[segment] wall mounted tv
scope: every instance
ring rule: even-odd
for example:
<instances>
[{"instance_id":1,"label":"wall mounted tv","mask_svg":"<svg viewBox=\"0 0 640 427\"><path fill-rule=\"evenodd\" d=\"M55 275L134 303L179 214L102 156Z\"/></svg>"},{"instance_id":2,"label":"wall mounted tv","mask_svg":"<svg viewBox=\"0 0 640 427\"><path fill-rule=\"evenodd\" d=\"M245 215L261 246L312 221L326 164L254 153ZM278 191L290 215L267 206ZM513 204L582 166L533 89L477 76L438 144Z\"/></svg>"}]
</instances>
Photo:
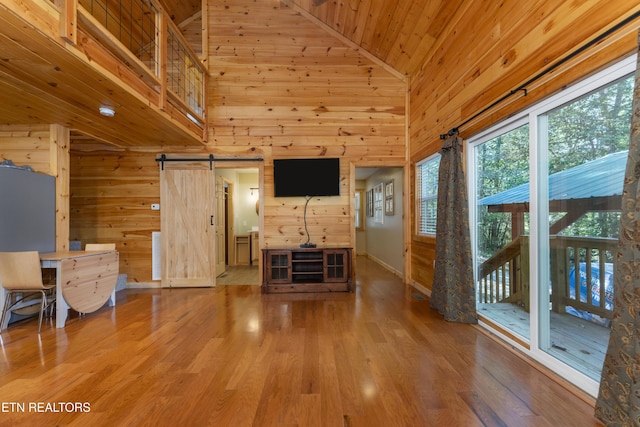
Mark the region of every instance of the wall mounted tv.
<instances>
[{"instance_id":1,"label":"wall mounted tv","mask_svg":"<svg viewBox=\"0 0 640 427\"><path fill-rule=\"evenodd\" d=\"M275 197L294 197L317 196L340 196L340 166L338 158L304 158L302 159L274 159L274 193Z\"/></svg>"}]
</instances>

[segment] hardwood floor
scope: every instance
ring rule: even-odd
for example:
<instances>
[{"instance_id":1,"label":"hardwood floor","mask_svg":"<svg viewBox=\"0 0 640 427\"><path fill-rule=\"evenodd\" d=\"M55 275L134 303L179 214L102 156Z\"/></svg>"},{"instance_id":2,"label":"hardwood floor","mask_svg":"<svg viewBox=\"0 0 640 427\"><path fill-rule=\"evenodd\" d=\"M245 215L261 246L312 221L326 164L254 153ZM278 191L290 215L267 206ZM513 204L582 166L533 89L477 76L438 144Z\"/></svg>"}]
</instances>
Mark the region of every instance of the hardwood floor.
<instances>
[{"instance_id":1,"label":"hardwood floor","mask_svg":"<svg viewBox=\"0 0 640 427\"><path fill-rule=\"evenodd\" d=\"M244 284L249 285L260 285L258 265L239 265L237 266L226 266L226 271L221 275L216 278L216 285L240 285Z\"/></svg>"},{"instance_id":2,"label":"hardwood floor","mask_svg":"<svg viewBox=\"0 0 640 427\"><path fill-rule=\"evenodd\" d=\"M127 290L119 292L118 306L70 320L64 330L47 323L38 338L37 319L14 325L1 334L0 397L0 425L185 426L533 426L586 426L601 425L592 417L593 408L472 326L448 323L429 307L429 301L379 266L363 258L357 258L357 290L353 293L261 295L259 286L241 285L201 289Z\"/></svg>"}]
</instances>

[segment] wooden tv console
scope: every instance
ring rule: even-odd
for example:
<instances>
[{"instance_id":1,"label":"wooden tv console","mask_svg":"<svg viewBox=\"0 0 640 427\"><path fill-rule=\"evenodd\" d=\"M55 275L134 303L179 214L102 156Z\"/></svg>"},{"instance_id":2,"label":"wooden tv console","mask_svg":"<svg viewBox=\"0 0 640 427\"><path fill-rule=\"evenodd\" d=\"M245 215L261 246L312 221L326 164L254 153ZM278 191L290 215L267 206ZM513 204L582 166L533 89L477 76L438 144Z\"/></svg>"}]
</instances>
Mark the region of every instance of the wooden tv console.
<instances>
[{"instance_id":1,"label":"wooden tv console","mask_svg":"<svg viewBox=\"0 0 640 427\"><path fill-rule=\"evenodd\" d=\"M352 292L352 248L296 248L294 249L263 249L263 276L262 293L309 292Z\"/></svg>"}]
</instances>

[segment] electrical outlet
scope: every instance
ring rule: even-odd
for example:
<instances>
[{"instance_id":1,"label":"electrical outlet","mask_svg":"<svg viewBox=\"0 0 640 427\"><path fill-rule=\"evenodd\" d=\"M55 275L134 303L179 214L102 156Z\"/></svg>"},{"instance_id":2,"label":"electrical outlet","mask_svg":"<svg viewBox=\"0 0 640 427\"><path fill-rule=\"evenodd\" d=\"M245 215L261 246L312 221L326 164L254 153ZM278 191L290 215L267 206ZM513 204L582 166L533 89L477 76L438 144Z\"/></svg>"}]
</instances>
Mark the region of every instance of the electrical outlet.
<instances>
[{"instance_id":1,"label":"electrical outlet","mask_svg":"<svg viewBox=\"0 0 640 427\"><path fill-rule=\"evenodd\" d=\"M151 210L156 210L154 211L160 210L160 204L156 204L158 203L154 204L151 204Z\"/></svg>"}]
</instances>

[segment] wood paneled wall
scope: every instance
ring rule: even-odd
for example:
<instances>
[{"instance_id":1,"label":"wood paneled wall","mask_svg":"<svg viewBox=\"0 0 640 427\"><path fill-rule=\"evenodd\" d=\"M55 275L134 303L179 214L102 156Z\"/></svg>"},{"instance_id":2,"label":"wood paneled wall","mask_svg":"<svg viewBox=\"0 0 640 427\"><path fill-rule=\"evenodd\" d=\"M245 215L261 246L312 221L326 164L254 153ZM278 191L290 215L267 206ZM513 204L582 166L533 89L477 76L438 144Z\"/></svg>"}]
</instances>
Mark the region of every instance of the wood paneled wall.
<instances>
[{"instance_id":1,"label":"wood paneled wall","mask_svg":"<svg viewBox=\"0 0 640 427\"><path fill-rule=\"evenodd\" d=\"M115 241L121 254L121 272L127 274L129 282L147 283L151 281L151 231L160 230L160 214L150 210L150 204L159 202L159 173L155 158L161 153L184 153L190 156L205 156L211 153L217 158L263 158L264 182L260 183L264 219L261 232L265 247L295 247L306 241L303 219L304 198L273 198L273 158L326 156L341 158L341 197L314 198L308 205L307 224L312 242L324 246L355 246L355 232L352 226L352 166L404 166L406 161L406 81L399 77L292 9L271 0L211 1L208 5L209 35L207 60L211 76L208 91L209 145L202 150L180 147L160 147L156 150L93 151L87 146L72 150L71 181L71 238L84 241ZM196 34L201 21L195 20L185 27L185 34Z\"/></svg>"},{"instance_id":2,"label":"wood paneled wall","mask_svg":"<svg viewBox=\"0 0 640 427\"><path fill-rule=\"evenodd\" d=\"M261 189L264 200L264 243L266 247L292 247L306 241L303 220L304 198L274 198L272 159L291 157L339 157L341 161L341 197L314 198L309 204L307 219L312 242L322 245L355 245L351 207L353 190L350 163L360 166L391 165L404 165L406 156L406 82L301 14L281 3L267 0L235 0L231 2L210 2L208 6L210 83L208 120L211 149L218 152L241 156L262 156L265 162L264 182Z\"/></svg>"},{"instance_id":3,"label":"wood paneled wall","mask_svg":"<svg viewBox=\"0 0 640 427\"><path fill-rule=\"evenodd\" d=\"M414 182L415 163L437 151L441 147L440 135L470 119L491 104L617 23L640 9L638 2L620 1L607 2L599 1L565 2L548 0L535 2L469 2L454 15L444 37L438 40L430 58L423 66L421 72L412 77L410 87L410 148L412 183ZM635 49L637 31L640 21L636 20L584 52L527 88L527 95L522 91L461 128L460 135L466 138L529 105L592 73L613 61L629 54ZM411 246L412 255L411 266L413 281L430 289L432 284L436 240L419 238L414 235ZM413 210L411 228L415 231L415 214ZM415 189L412 184L411 200L415 200ZM481 15L488 19L478 19Z\"/></svg>"},{"instance_id":4,"label":"wood paneled wall","mask_svg":"<svg viewBox=\"0 0 640 427\"><path fill-rule=\"evenodd\" d=\"M154 152L73 151L71 157L71 168L70 239L82 241L83 248L86 243L116 243L116 247L120 254L120 272L127 275L127 282L148 284L151 280L152 260L152 231L160 231L160 211L151 211L151 204L160 202L159 177L159 169Z\"/></svg>"},{"instance_id":5,"label":"wood paneled wall","mask_svg":"<svg viewBox=\"0 0 640 427\"><path fill-rule=\"evenodd\" d=\"M55 176L55 171L51 171L51 166L50 125L44 125L6 126L0 126L0 161L9 160L18 166L30 166L34 171Z\"/></svg>"},{"instance_id":6,"label":"wood paneled wall","mask_svg":"<svg viewBox=\"0 0 640 427\"><path fill-rule=\"evenodd\" d=\"M355 239L351 224L354 166L405 166L407 151L412 164L439 149L439 135L458 125L601 32L640 9L638 2L593 0L577 2L543 1L466 2L450 17L444 36L435 41L429 58L418 73L405 80L348 43L283 2L270 0L218 0L206 3L207 39L205 56L210 70L208 93L209 146L187 150L191 153L214 154L218 157L259 157L264 159L264 181L261 186L264 215L263 234L266 247L295 246L306 240L302 219L303 199L274 199L272 158L320 156L341 157L342 197L314 199L309 206L309 224L313 242L325 245L354 245ZM129 281L148 282L151 278L151 231L159 229L159 214L148 205L159 202L157 154L187 152L183 147L114 151L85 151L87 147L72 151L70 173L64 159L68 148L64 130L59 139L48 125L29 129L27 135L0 127L0 156L31 164L36 170L71 179L71 212L59 211L60 224L71 216L71 238L86 241L116 241L122 253L121 271L129 275ZM521 93L460 129L465 138L635 49L637 21L589 49L528 89L526 98ZM411 279L430 289L433 266L434 240L413 238L411 244ZM410 171L410 200L414 200L413 167ZM410 231L415 230L414 210L406 209L411 218ZM184 30L194 38L201 32L195 27ZM408 90L410 109L406 110ZM196 19L188 25L200 25ZM52 140L61 141L52 148Z\"/></svg>"},{"instance_id":7,"label":"wood paneled wall","mask_svg":"<svg viewBox=\"0 0 640 427\"><path fill-rule=\"evenodd\" d=\"M0 161L11 160L16 166L29 166L36 172L47 174L56 177L56 250L67 250L69 241L69 160L70 134L69 129L59 125L1 125L0 130Z\"/></svg>"}]
</instances>

